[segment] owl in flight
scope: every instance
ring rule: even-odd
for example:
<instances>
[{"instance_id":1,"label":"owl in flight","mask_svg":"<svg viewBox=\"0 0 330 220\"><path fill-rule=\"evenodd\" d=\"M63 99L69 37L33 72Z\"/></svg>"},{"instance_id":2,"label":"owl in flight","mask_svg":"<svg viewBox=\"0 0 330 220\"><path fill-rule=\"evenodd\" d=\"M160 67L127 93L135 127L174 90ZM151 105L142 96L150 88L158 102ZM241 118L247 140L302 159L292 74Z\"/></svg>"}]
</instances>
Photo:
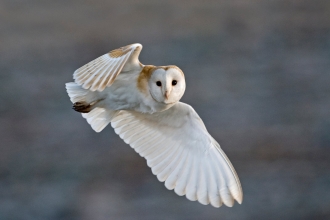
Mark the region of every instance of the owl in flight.
<instances>
[{"instance_id":1,"label":"owl in flight","mask_svg":"<svg viewBox=\"0 0 330 220\"><path fill-rule=\"evenodd\" d=\"M145 158L154 175L156 175L159 181L164 182L167 189L175 191L180 196L186 195L187 199L193 201L197 200L204 205L209 204L215 207L219 207L223 204L232 207L235 199L240 205L244 196L239 179L233 166L214 138L208 132L202 120L191 106L179 101L183 95L186 87L184 74L181 69L174 65L164 66L143 65L139 61L138 57L142 49L142 44L136 43L112 51L92 61L78 69L73 74L74 82L66 83L67 92L73 104L73 110L83 113L82 115L96 132L100 132L110 123L116 133L140 155Z\"/></svg>"}]
</instances>

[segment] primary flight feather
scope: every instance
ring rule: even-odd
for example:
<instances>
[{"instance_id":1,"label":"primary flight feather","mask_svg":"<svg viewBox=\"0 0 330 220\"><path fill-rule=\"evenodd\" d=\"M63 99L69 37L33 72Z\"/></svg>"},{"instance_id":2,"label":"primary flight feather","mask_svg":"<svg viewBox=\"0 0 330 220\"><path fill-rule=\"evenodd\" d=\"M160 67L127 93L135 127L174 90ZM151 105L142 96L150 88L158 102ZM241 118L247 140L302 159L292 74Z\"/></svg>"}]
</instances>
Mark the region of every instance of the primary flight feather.
<instances>
[{"instance_id":1,"label":"primary flight feather","mask_svg":"<svg viewBox=\"0 0 330 220\"><path fill-rule=\"evenodd\" d=\"M174 191L179 195L185 195L189 200L198 201L204 205L209 204L215 207L219 207L223 204L232 207L235 199L240 204L243 198L243 193L239 179L231 163L216 141L210 135L201 119L191 106L179 101L183 95L186 87L184 75L181 69L176 66L162 66L144 65L139 62L138 57L142 49L142 44L135 43L112 51L96 59L76 70L73 75L75 82L66 83L66 88L73 105L73 109L82 113L82 115L96 132L101 132L110 122L116 133L140 155L145 158L154 175L169 189Z\"/></svg>"}]
</instances>

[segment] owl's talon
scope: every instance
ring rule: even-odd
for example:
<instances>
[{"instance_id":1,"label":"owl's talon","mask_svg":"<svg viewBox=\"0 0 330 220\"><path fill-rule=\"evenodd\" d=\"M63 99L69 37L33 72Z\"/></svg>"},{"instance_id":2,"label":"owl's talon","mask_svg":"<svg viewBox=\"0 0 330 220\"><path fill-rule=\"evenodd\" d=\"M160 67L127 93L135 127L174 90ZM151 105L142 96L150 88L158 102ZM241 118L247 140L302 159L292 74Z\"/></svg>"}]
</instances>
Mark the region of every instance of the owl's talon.
<instances>
[{"instance_id":1,"label":"owl's talon","mask_svg":"<svg viewBox=\"0 0 330 220\"><path fill-rule=\"evenodd\" d=\"M73 109L78 112L85 113L87 113L91 111L92 110L92 106L89 104L85 102L75 102L73 105L72 109Z\"/></svg>"}]
</instances>

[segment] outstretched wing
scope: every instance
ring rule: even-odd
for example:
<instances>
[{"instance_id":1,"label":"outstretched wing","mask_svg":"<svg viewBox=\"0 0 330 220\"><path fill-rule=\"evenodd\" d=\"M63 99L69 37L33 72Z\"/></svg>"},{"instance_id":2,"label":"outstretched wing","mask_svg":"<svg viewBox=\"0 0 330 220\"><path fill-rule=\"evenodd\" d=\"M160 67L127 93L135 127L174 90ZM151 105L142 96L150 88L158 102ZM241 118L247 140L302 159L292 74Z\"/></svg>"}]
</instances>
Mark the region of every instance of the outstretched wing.
<instances>
[{"instance_id":1,"label":"outstretched wing","mask_svg":"<svg viewBox=\"0 0 330 220\"><path fill-rule=\"evenodd\" d=\"M73 77L76 83L80 85L85 89L89 89L92 91L103 91L106 87L111 85L114 81L117 75L122 71L130 71L136 69L141 69L140 63L138 57L142 49L142 44L136 43L110 51L109 53L105 54L81 67L74 72Z\"/></svg>"},{"instance_id":2,"label":"outstretched wing","mask_svg":"<svg viewBox=\"0 0 330 220\"><path fill-rule=\"evenodd\" d=\"M223 204L231 207L234 203L234 199L241 203L243 198L242 188L238 177L231 163L216 141L211 136L207 131L201 119L191 106L183 103L179 102L168 110L151 114L146 114L130 111L121 111L111 120L111 124L117 134L138 153L147 160L148 167L151 167L153 174L157 175L159 181L165 181L165 185L169 190L173 189L179 195L185 195L188 199L193 201L197 200L204 205L211 203L214 207L219 207Z\"/></svg>"}]
</instances>

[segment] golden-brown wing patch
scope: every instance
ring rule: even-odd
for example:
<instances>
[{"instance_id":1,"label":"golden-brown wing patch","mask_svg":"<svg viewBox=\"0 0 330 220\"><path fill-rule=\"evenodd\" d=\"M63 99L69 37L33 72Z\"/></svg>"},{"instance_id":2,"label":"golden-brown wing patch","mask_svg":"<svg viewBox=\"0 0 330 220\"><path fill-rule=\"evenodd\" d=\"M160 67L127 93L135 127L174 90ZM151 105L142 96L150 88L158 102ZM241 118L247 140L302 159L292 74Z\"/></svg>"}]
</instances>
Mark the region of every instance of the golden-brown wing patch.
<instances>
[{"instance_id":1,"label":"golden-brown wing patch","mask_svg":"<svg viewBox=\"0 0 330 220\"><path fill-rule=\"evenodd\" d=\"M129 52L131 50L130 46L131 48L131 45L129 45L122 47L111 51L109 52L109 56L113 58L121 57L122 56Z\"/></svg>"}]
</instances>

